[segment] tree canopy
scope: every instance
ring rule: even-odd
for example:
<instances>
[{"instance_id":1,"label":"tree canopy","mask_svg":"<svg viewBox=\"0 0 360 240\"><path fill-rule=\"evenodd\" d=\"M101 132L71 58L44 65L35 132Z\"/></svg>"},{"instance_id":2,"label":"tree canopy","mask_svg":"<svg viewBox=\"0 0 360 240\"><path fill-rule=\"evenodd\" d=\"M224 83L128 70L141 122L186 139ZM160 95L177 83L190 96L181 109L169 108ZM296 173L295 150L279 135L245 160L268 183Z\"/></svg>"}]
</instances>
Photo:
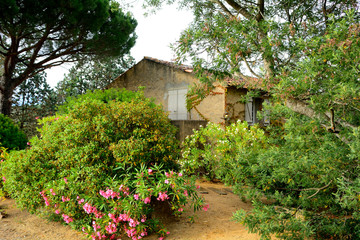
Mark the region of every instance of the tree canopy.
<instances>
[{"instance_id":1,"label":"tree canopy","mask_svg":"<svg viewBox=\"0 0 360 240\"><path fill-rule=\"evenodd\" d=\"M85 57L105 56L120 56L126 54L135 43L136 36L134 32L137 23L129 13L124 13L117 2L106 0L71 0L59 1L51 0L47 1L33 0L0 0L0 54L3 58L3 73L0 79L0 105L2 113L9 115L11 107L11 97L15 88L28 78L44 70L63 63L76 61Z\"/></svg>"}]
</instances>

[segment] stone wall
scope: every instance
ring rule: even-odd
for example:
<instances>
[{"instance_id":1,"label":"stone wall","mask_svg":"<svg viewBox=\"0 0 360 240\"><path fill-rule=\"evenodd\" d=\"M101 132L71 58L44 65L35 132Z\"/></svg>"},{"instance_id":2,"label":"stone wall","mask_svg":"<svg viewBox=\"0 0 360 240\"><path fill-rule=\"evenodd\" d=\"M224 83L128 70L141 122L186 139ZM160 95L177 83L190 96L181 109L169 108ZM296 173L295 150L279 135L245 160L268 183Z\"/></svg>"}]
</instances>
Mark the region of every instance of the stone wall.
<instances>
[{"instance_id":1,"label":"stone wall","mask_svg":"<svg viewBox=\"0 0 360 240\"><path fill-rule=\"evenodd\" d=\"M193 129L198 130L200 127L201 126L205 127L207 125L207 121L203 120L172 120L171 123L178 128L177 135L176 133L176 137L179 141L183 142L186 137L186 136L194 134L193 133Z\"/></svg>"}]
</instances>

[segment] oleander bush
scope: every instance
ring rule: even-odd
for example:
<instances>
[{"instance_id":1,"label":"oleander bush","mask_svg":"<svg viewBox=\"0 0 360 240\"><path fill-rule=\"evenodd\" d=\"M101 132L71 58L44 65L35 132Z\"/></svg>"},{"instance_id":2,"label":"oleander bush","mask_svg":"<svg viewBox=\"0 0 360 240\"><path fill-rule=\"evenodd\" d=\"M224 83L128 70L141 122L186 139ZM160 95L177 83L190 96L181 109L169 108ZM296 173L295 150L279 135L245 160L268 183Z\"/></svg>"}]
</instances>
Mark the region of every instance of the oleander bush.
<instances>
[{"instance_id":1,"label":"oleander bush","mask_svg":"<svg viewBox=\"0 0 360 240\"><path fill-rule=\"evenodd\" d=\"M27 142L27 138L25 134L18 128L10 118L2 114L0 114L0 146L1 146L10 150L15 149L25 149L26 147Z\"/></svg>"},{"instance_id":2,"label":"oleander bush","mask_svg":"<svg viewBox=\"0 0 360 240\"><path fill-rule=\"evenodd\" d=\"M3 189L3 182L7 181L6 180L6 177L2 175L2 164L6 159L8 155L6 148L2 147L0 147L0 199L5 196L6 196L6 195Z\"/></svg>"},{"instance_id":3,"label":"oleander bush","mask_svg":"<svg viewBox=\"0 0 360 240\"><path fill-rule=\"evenodd\" d=\"M63 221L77 229L80 229L92 239L115 239L125 234L133 239L139 239L151 232L158 232L162 238L168 233L154 216L153 212L158 202L165 202L176 215L181 214L186 204L191 203L196 211L203 206L203 200L196 195L194 180L186 177L180 172L176 161L179 155L174 129L162 108L139 94L131 100L101 100L91 97L74 102L65 114L59 114L38 121L42 126L39 130L41 136L32 138L30 149L11 153L9 157L3 164L2 171L6 179L4 186L6 191L16 200L18 205L26 208L31 212L40 212L47 208L51 218Z\"/></svg>"}]
</instances>

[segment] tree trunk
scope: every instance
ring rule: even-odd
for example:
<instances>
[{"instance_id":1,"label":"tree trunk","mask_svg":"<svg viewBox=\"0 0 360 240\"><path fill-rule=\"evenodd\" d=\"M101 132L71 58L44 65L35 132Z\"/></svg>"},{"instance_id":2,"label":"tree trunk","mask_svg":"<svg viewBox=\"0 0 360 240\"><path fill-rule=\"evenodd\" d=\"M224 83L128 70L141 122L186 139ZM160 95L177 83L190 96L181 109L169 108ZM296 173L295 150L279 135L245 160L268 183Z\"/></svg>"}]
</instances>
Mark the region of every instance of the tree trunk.
<instances>
[{"instance_id":1,"label":"tree trunk","mask_svg":"<svg viewBox=\"0 0 360 240\"><path fill-rule=\"evenodd\" d=\"M11 98L12 100L13 90L14 90L11 85L11 80L7 79L4 75L0 77L0 113L1 113L5 115L10 116L12 103Z\"/></svg>"}]
</instances>

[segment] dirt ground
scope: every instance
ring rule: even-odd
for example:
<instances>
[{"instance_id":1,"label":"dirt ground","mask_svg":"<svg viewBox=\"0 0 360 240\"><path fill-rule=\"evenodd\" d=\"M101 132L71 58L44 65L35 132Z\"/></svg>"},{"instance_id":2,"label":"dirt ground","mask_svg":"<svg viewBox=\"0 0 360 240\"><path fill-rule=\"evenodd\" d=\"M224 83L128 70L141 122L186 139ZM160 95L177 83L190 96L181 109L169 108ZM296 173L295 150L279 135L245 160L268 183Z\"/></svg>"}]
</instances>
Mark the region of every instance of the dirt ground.
<instances>
[{"instance_id":1,"label":"dirt ground","mask_svg":"<svg viewBox=\"0 0 360 240\"><path fill-rule=\"evenodd\" d=\"M231 189L219 183L218 184L206 182L201 182L200 193L205 199L209 207L208 211L201 211L196 213L195 223L190 223L188 217L190 213L185 213L180 219L168 218L161 218L165 221L165 225L171 234L165 239L170 240L253 240L261 239L258 235L249 233L244 226L231 220L232 215L235 211L240 209L251 210L251 204L242 202L239 197L231 193ZM51 222L16 208L14 200L8 199L0 202L0 209L5 210L7 216L2 219L0 215L0 240L16 240L20 239L33 240L84 240L83 234L75 231L69 227L56 222ZM156 235L145 237L146 240L154 240L159 238Z\"/></svg>"}]
</instances>

